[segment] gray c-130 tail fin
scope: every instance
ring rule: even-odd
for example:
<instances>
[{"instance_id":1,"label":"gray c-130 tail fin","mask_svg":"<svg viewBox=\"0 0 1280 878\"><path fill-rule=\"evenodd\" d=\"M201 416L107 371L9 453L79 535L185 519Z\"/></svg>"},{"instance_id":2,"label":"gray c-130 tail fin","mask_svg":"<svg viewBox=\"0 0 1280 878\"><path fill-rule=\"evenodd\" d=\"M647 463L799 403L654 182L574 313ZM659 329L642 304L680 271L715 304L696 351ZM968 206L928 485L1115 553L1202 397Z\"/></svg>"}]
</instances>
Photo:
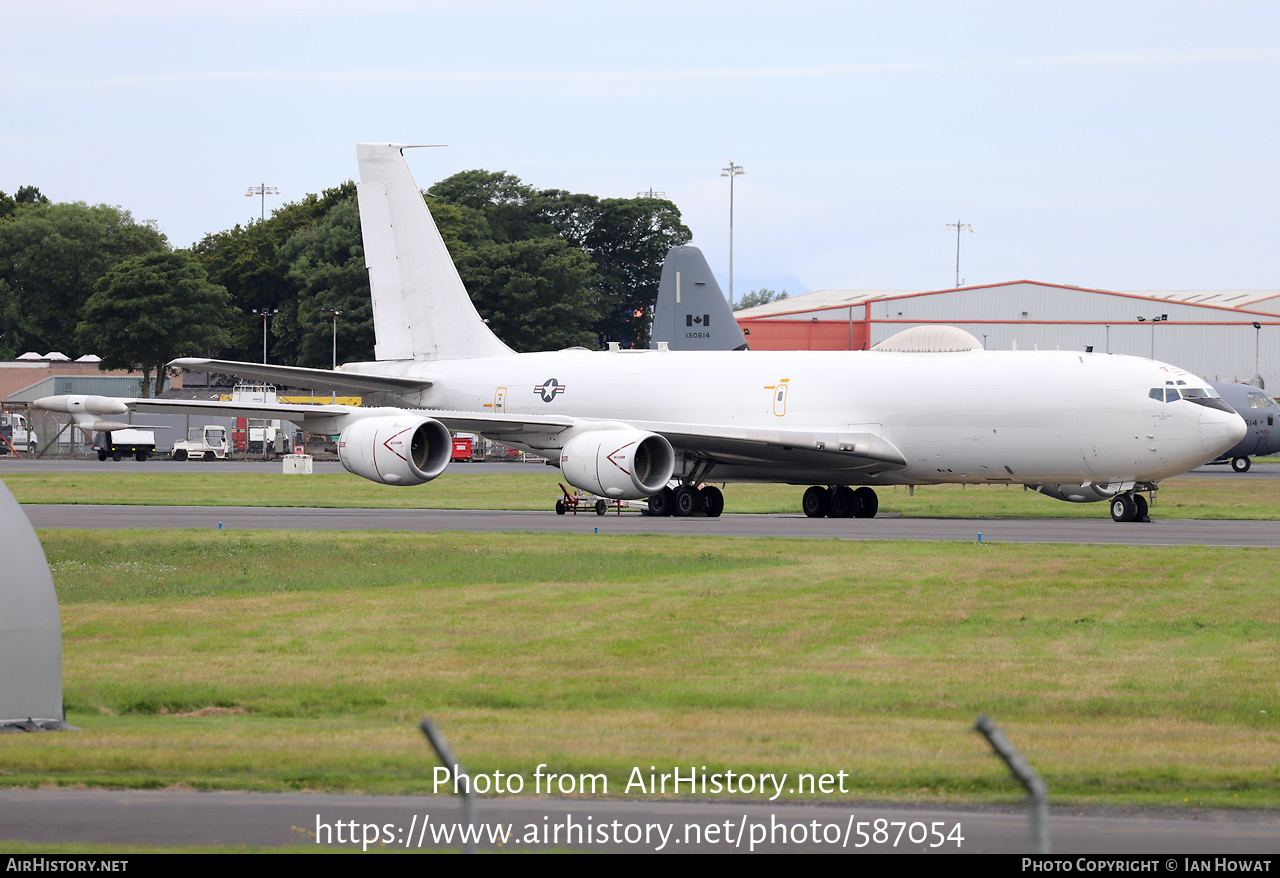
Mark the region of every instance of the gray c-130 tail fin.
<instances>
[{"instance_id":1,"label":"gray c-130 tail fin","mask_svg":"<svg viewBox=\"0 0 1280 878\"><path fill-rule=\"evenodd\" d=\"M694 246L678 246L670 250L663 264L651 335L651 347L656 349L658 342L667 342L670 350L747 350L747 342L702 252Z\"/></svg>"}]
</instances>

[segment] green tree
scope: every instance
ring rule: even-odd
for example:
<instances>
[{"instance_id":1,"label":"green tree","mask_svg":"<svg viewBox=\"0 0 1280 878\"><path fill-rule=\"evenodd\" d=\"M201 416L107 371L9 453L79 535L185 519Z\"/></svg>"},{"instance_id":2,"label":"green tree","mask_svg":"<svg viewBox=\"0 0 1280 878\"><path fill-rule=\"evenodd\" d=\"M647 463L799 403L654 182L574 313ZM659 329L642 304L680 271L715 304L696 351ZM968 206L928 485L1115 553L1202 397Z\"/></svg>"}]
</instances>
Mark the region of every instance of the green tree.
<instances>
[{"instance_id":1,"label":"green tree","mask_svg":"<svg viewBox=\"0 0 1280 878\"><path fill-rule=\"evenodd\" d=\"M19 191L29 201L18 205L12 217L0 223L0 278L18 299L20 316L15 347L42 352L57 350L72 353L76 326L84 305L105 273L123 260L145 253L168 252L166 238L150 226L135 222L128 211L106 205L90 206L84 203L50 204L31 186Z\"/></svg>"},{"instance_id":2,"label":"green tree","mask_svg":"<svg viewBox=\"0 0 1280 878\"><path fill-rule=\"evenodd\" d=\"M333 318L322 308L335 308L343 312L337 321L337 362L372 360L374 355L373 317L367 269L364 260L358 206L354 197L336 204L320 221L295 233L279 250L282 263L287 266L287 277L297 290L296 295L273 321L279 352L292 354L291 361L299 365L329 368L334 351Z\"/></svg>"},{"instance_id":3,"label":"green tree","mask_svg":"<svg viewBox=\"0 0 1280 878\"><path fill-rule=\"evenodd\" d=\"M599 298L595 288L596 276L590 260L581 250L556 237L470 247L458 261L459 272L480 314L500 338L516 351L533 351L578 346L595 346L596 340L593 324L599 319Z\"/></svg>"},{"instance_id":4,"label":"green tree","mask_svg":"<svg viewBox=\"0 0 1280 878\"><path fill-rule=\"evenodd\" d=\"M177 357L206 355L230 342L227 327L234 315L226 289L209 282L204 268L185 251L167 251L136 256L121 263L106 273L84 307L84 316L76 328L76 339L83 349L96 351L102 358L100 368L142 372L142 396L150 396L150 376L154 373L156 395L162 390L167 362Z\"/></svg>"},{"instance_id":5,"label":"green tree","mask_svg":"<svg viewBox=\"0 0 1280 878\"><path fill-rule=\"evenodd\" d=\"M312 194L276 209L266 220L207 235L194 247L194 255L206 269L211 282L225 287L239 313L231 328L232 339L222 354L231 359L257 361L261 355L261 319L252 313L254 309L276 309L284 313L297 313L298 284L290 275L291 264L280 256L280 250L295 234L321 221L335 206L355 199L355 184L349 181L318 195ZM276 343L271 345L270 358L276 362L291 362L298 343L286 325L284 335L272 333Z\"/></svg>"},{"instance_id":6,"label":"green tree","mask_svg":"<svg viewBox=\"0 0 1280 878\"><path fill-rule=\"evenodd\" d=\"M648 348L653 306L656 302L663 261L672 247L689 243L692 234L681 221L680 213L674 204L665 199L642 198L606 199L599 202L595 218L586 233L582 246L591 256L601 276L602 315L596 326L597 335L604 341L630 342L635 347Z\"/></svg>"},{"instance_id":7,"label":"green tree","mask_svg":"<svg viewBox=\"0 0 1280 878\"><path fill-rule=\"evenodd\" d=\"M21 316L17 297L4 280L0 280L0 360L11 360L21 352L18 347Z\"/></svg>"},{"instance_id":8,"label":"green tree","mask_svg":"<svg viewBox=\"0 0 1280 878\"><path fill-rule=\"evenodd\" d=\"M790 296L787 291L776 292L765 287L757 290L753 290L739 298L734 304L733 310L740 310L786 299Z\"/></svg>"},{"instance_id":9,"label":"green tree","mask_svg":"<svg viewBox=\"0 0 1280 878\"><path fill-rule=\"evenodd\" d=\"M592 327L597 343L614 340L647 347L652 306L656 301L662 262L671 247L688 242L692 238L675 205L663 199L600 199L595 196L551 189L538 191L521 183L517 177L503 172L474 170L458 173L432 186L428 203L456 263L467 259L467 248L534 240L559 238L584 251L591 259L599 295L592 307L598 315Z\"/></svg>"}]
</instances>

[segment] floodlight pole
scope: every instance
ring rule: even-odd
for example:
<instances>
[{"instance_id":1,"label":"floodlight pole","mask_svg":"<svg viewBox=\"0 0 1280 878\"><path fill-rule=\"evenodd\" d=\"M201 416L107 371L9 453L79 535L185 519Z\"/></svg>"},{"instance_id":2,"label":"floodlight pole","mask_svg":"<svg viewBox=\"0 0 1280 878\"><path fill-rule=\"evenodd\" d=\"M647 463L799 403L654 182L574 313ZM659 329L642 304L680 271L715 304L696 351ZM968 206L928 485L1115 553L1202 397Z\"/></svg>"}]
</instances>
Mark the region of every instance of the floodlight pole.
<instances>
[{"instance_id":1,"label":"floodlight pole","mask_svg":"<svg viewBox=\"0 0 1280 878\"><path fill-rule=\"evenodd\" d=\"M1252 325L1255 330L1255 378L1261 379L1259 367L1260 332L1261 324L1255 320Z\"/></svg>"},{"instance_id":2,"label":"floodlight pole","mask_svg":"<svg viewBox=\"0 0 1280 878\"><path fill-rule=\"evenodd\" d=\"M256 195L260 196L261 200L260 221L265 221L265 198L266 194L279 195L279 189L273 186L268 186L263 182L258 186L249 188L245 194L247 198Z\"/></svg>"},{"instance_id":3,"label":"floodlight pole","mask_svg":"<svg viewBox=\"0 0 1280 878\"><path fill-rule=\"evenodd\" d=\"M745 174L745 169L731 160L729 167L722 169L721 177L728 177L730 181L730 271L729 281L730 289L729 301L731 310L734 302L734 269L733 265L734 241L734 177Z\"/></svg>"},{"instance_id":4,"label":"floodlight pole","mask_svg":"<svg viewBox=\"0 0 1280 878\"><path fill-rule=\"evenodd\" d=\"M330 313L333 318L333 342L332 369L336 371L336 317L344 314L344 311L331 307L325 307L320 309L324 313Z\"/></svg>"},{"instance_id":5,"label":"floodlight pole","mask_svg":"<svg viewBox=\"0 0 1280 878\"><path fill-rule=\"evenodd\" d=\"M278 309L265 309L253 309L252 313L261 316L263 320L263 365L267 364L267 321L279 313Z\"/></svg>"},{"instance_id":6,"label":"floodlight pole","mask_svg":"<svg viewBox=\"0 0 1280 878\"><path fill-rule=\"evenodd\" d=\"M1151 325L1151 348L1150 359L1154 360L1155 327L1156 323L1169 320L1167 313L1149 318ZM1138 316L1137 319L1140 323L1149 320L1143 316Z\"/></svg>"},{"instance_id":7,"label":"floodlight pole","mask_svg":"<svg viewBox=\"0 0 1280 878\"><path fill-rule=\"evenodd\" d=\"M956 288L960 288L960 233L965 230L973 233L974 230L972 225L963 223L959 218L956 223L948 224L944 227L947 230L955 229L957 236L956 265Z\"/></svg>"}]
</instances>

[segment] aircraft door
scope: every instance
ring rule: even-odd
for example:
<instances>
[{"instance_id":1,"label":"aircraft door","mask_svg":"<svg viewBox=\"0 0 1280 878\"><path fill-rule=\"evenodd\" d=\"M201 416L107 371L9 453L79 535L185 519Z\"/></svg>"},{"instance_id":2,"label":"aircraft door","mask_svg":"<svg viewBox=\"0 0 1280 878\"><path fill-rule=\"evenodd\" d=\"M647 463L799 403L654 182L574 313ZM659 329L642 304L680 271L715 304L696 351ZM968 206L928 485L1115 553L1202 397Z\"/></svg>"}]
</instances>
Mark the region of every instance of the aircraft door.
<instances>
[{"instance_id":1,"label":"aircraft door","mask_svg":"<svg viewBox=\"0 0 1280 878\"><path fill-rule=\"evenodd\" d=\"M783 379L776 385L770 386L766 386L765 389L770 391L772 396L772 410L774 415L778 417L783 417L786 413L786 408L789 385L789 379Z\"/></svg>"}]
</instances>

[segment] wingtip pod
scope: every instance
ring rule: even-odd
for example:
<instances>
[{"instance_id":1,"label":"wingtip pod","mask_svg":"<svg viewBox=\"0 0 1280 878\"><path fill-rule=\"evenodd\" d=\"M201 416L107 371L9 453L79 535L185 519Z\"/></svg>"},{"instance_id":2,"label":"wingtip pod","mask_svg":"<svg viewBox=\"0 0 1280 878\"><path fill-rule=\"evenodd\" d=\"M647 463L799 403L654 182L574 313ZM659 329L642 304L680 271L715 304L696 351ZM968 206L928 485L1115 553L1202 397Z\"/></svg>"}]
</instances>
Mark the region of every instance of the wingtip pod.
<instances>
[{"instance_id":1,"label":"wingtip pod","mask_svg":"<svg viewBox=\"0 0 1280 878\"><path fill-rule=\"evenodd\" d=\"M33 402L34 407L48 411L76 414L105 415L120 415L129 413L129 407L122 399L88 395L59 395L40 398Z\"/></svg>"},{"instance_id":2,"label":"wingtip pod","mask_svg":"<svg viewBox=\"0 0 1280 878\"><path fill-rule=\"evenodd\" d=\"M506 355L513 352L485 326L469 297L402 153L408 144L364 143L356 145L361 180L357 188L365 259L369 274L375 326L375 357L379 360L410 360L461 359Z\"/></svg>"}]
</instances>

